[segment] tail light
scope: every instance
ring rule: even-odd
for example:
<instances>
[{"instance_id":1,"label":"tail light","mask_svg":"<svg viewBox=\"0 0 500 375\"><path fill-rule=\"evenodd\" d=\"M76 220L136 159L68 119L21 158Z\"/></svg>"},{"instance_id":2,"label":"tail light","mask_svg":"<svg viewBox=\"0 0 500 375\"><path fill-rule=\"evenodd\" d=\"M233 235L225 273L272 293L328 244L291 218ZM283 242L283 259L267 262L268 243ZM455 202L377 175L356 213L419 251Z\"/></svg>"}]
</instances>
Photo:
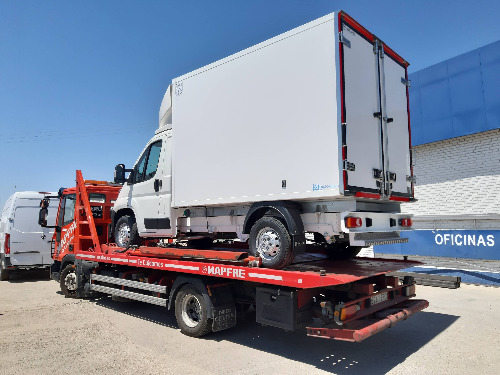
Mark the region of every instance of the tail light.
<instances>
[{"instance_id":1,"label":"tail light","mask_svg":"<svg viewBox=\"0 0 500 375\"><path fill-rule=\"evenodd\" d=\"M4 253L6 254L10 254L10 234L5 234L4 243Z\"/></svg>"},{"instance_id":2,"label":"tail light","mask_svg":"<svg viewBox=\"0 0 500 375\"><path fill-rule=\"evenodd\" d=\"M345 220L345 224L347 228L358 228L362 226L363 222L361 218L355 217L346 217Z\"/></svg>"},{"instance_id":3,"label":"tail light","mask_svg":"<svg viewBox=\"0 0 500 375\"><path fill-rule=\"evenodd\" d=\"M411 218L406 218L404 219L399 219L399 225L402 227L411 227L413 223Z\"/></svg>"}]
</instances>

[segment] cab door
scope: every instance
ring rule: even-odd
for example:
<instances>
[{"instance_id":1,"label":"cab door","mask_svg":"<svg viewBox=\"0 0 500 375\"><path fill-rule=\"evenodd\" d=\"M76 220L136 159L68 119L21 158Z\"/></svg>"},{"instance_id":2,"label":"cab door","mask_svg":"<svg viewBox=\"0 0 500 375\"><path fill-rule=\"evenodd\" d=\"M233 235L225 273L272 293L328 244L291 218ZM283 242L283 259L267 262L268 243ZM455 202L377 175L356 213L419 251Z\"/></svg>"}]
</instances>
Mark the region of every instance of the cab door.
<instances>
[{"instance_id":1,"label":"cab door","mask_svg":"<svg viewBox=\"0 0 500 375\"><path fill-rule=\"evenodd\" d=\"M132 207L136 217L137 227L140 234L153 234L157 232L159 223L158 220L161 219L160 204L160 191L163 183L161 179L161 166L159 172L158 169L161 159L163 139L154 139L146 148L136 164L130 177L129 186L130 184L130 195L132 202Z\"/></svg>"}]
</instances>

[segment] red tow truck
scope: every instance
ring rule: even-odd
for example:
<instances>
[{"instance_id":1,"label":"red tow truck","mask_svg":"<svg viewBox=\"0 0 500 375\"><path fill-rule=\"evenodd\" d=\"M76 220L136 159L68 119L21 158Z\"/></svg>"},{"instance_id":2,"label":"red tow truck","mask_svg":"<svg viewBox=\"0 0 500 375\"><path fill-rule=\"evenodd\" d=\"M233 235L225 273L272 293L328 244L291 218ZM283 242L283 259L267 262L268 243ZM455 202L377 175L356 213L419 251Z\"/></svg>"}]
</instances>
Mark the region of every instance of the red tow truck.
<instances>
[{"instance_id":1,"label":"red tow truck","mask_svg":"<svg viewBox=\"0 0 500 375\"><path fill-rule=\"evenodd\" d=\"M409 267L419 262L368 258L355 258L343 261L328 259L326 254L307 252L297 257L292 264L281 270L264 268L260 258L249 256L244 244L233 243L219 244L208 250L193 249L178 242L151 241L143 246L119 247L109 241L110 207L120 187L83 181L81 171L76 172L76 188L65 190L61 196L57 226L59 239L55 239L53 275L61 281L61 288L66 297L87 298L102 293L115 297L140 301L173 309L182 333L196 337L234 327L240 314L253 305L258 323L288 330L305 329L308 336L359 342L428 307L428 301L415 299L415 281L410 277L405 277L402 282L396 277L386 274ZM69 222L71 214L65 211L69 200L74 199L73 221ZM41 203L40 222L45 218L46 204ZM75 236L70 240L71 227ZM99 201L94 194L101 194Z\"/></svg>"}]
</instances>

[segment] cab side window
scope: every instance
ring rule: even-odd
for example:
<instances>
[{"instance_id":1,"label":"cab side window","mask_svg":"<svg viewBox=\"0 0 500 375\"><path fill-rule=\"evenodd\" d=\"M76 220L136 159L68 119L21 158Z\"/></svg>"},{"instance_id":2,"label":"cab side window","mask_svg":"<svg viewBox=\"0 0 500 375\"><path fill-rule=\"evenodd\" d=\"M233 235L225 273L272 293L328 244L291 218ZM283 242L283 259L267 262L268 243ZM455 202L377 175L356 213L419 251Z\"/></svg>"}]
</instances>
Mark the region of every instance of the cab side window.
<instances>
[{"instance_id":1,"label":"cab side window","mask_svg":"<svg viewBox=\"0 0 500 375\"><path fill-rule=\"evenodd\" d=\"M146 163L147 158L150 148L148 148L143 154L140 159L135 168L135 172L134 173L135 177L134 181L135 183L139 183L143 181L144 179L144 170Z\"/></svg>"},{"instance_id":2,"label":"cab side window","mask_svg":"<svg viewBox=\"0 0 500 375\"><path fill-rule=\"evenodd\" d=\"M143 154L136 165L134 173L134 183L138 183L149 180L155 176L157 169L160 155L161 151L162 141L160 140L150 145Z\"/></svg>"},{"instance_id":3,"label":"cab side window","mask_svg":"<svg viewBox=\"0 0 500 375\"><path fill-rule=\"evenodd\" d=\"M145 180L147 180L155 176L157 169L158 166L161 149L161 141L160 141L151 145L151 147L149 155L145 173Z\"/></svg>"},{"instance_id":4,"label":"cab side window","mask_svg":"<svg viewBox=\"0 0 500 375\"><path fill-rule=\"evenodd\" d=\"M74 220L75 207L76 199L76 195L74 194L70 194L66 196L65 201L63 221L62 226L66 226Z\"/></svg>"}]
</instances>

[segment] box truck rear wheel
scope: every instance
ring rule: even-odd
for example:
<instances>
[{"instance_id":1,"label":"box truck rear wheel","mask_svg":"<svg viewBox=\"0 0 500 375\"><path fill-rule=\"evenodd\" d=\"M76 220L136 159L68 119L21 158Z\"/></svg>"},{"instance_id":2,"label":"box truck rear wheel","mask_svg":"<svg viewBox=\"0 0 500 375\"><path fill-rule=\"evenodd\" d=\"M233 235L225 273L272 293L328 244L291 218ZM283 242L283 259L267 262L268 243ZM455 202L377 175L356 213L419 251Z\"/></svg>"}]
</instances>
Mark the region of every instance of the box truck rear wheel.
<instances>
[{"instance_id":1,"label":"box truck rear wheel","mask_svg":"<svg viewBox=\"0 0 500 375\"><path fill-rule=\"evenodd\" d=\"M139 245L139 237L136 222L134 216L124 215L117 222L115 228L115 241L118 246L126 248L135 245Z\"/></svg>"},{"instance_id":2,"label":"box truck rear wheel","mask_svg":"<svg viewBox=\"0 0 500 375\"><path fill-rule=\"evenodd\" d=\"M175 300L175 316L182 333L192 337L200 337L212 331L212 319L208 319L208 307L204 298L200 292L196 288L189 284L187 284L180 289Z\"/></svg>"},{"instance_id":3,"label":"box truck rear wheel","mask_svg":"<svg viewBox=\"0 0 500 375\"><path fill-rule=\"evenodd\" d=\"M293 259L291 236L282 221L275 217L265 216L255 222L250 231L249 245L249 250L252 255L261 257L263 266L269 268L280 269L285 267L290 264Z\"/></svg>"},{"instance_id":4,"label":"box truck rear wheel","mask_svg":"<svg viewBox=\"0 0 500 375\"><path fill-rule=\"evenodd\" d=\"M61 274L60 281L60 287L62 292L66 298L76 298L77 287L75 270L73 265L69 263L63 270Z\"/></svg>"}]
</instances>

